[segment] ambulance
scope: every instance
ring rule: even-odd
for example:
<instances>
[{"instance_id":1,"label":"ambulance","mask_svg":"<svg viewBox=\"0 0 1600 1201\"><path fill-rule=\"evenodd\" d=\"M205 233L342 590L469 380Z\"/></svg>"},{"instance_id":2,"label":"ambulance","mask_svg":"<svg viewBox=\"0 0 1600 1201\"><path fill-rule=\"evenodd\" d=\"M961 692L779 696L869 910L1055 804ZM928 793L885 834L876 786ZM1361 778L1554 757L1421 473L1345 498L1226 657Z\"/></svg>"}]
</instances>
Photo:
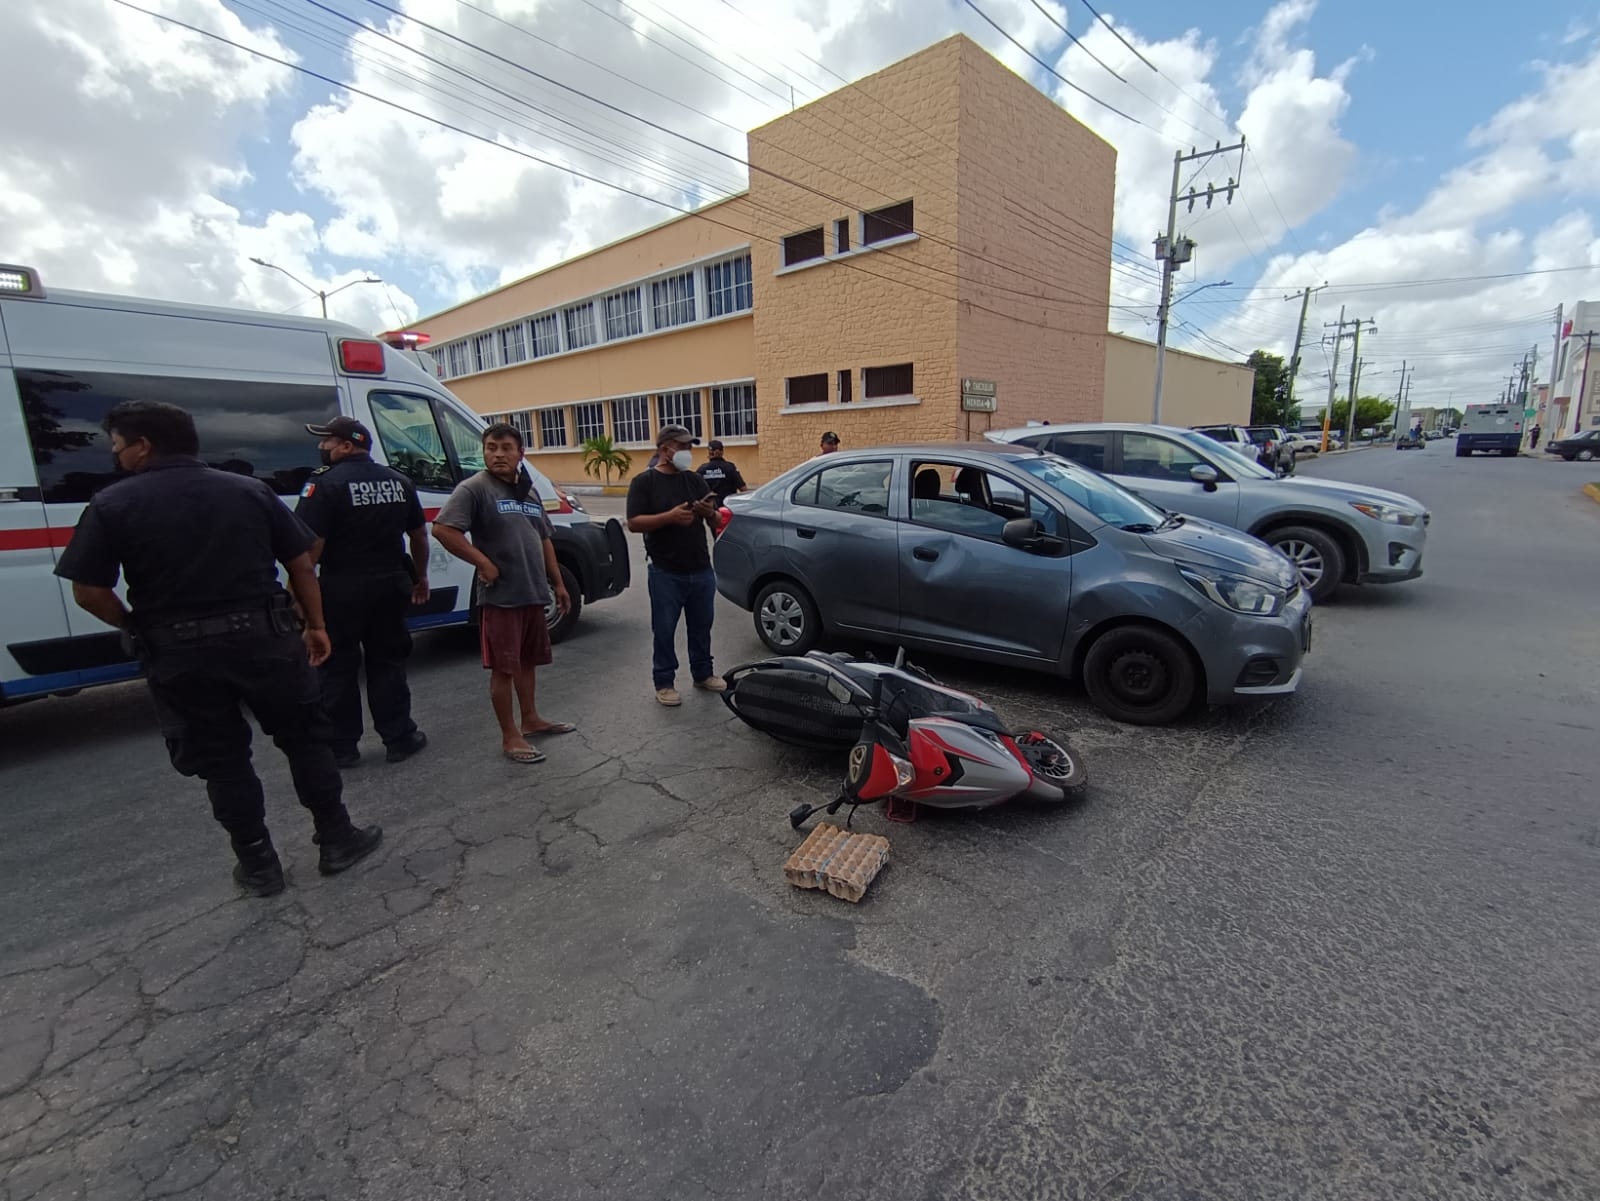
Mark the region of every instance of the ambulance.
<instances>
[{"instance_id":1,"label":"ambulance","mask_svg":"<svg viewBox=\"0 0 1600 1201\"><path fill-rule=\"evenodd\" d=\"M348 325L323 320L52 289L30 268L0 264L0 705L135 677L117 633L77 607L53 568L89 498L117 478L101 422L114 404L133 399L173 402L194 415L204 459L210 466L260 478L292 507L319 461L316 441L304 428L342 414L353 416L374 433L373 456L413 479L430 522L456 484L482 468L481 434L486 422L443 387L417 336L401 331L376 337ZM563 618L552 612L552 638L569 636L585 603L619 595L631 582L627 540L619 521L592 522L579 503L524 463L555 528L554 547L574 606ZM414 630L474 621L474 570L434 545L429 566L431 598L409 615Z\"/></svg>"}]
</instances>

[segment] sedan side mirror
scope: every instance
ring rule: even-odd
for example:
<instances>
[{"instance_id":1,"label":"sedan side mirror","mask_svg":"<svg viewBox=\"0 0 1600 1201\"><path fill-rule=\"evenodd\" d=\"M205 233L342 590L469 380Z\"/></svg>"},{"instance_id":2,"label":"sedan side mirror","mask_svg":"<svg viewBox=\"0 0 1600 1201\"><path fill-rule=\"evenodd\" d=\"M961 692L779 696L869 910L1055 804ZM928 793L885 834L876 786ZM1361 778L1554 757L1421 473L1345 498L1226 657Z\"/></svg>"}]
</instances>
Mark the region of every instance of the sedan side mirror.
<instances>
[{"instance_id":1,"label":"sedan side mirror","mask_svg":"<svg viewBox=\"0 0 1600 1201\"><path fill-rule=\"evenodd\" d=\"M1047 534L1039 521L1033 518L1018 518L1006 522L1001 531L1001 539L1006 545L1034 554L1049 555L1057 553L1063 545L1061 540Z\"/></svg>"},{"instance_id":2,"label":"sedan side mirror","mask_svg":"<svg viewBox=\"0 0 1600 1201\"><path fill-rule=\"evenodd\" d=\"M1190 471L1190 478L1194 481L1203 485L1206 491L1215 491L1220 475L1216 468L1208 464L1195 464Z\"/></svg>"}]
</instances>

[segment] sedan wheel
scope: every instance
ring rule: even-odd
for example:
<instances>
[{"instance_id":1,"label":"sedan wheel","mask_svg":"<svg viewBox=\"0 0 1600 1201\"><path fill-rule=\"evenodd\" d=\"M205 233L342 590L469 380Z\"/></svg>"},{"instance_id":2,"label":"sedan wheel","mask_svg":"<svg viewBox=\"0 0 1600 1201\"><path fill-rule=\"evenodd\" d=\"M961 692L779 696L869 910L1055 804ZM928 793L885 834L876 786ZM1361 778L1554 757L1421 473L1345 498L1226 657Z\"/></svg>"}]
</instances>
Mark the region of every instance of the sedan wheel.
<instances>
[{"instance_id":1,"label":"sedan wheel","mask_svg":"<svg viewBox=\"0 0 1600 1201\"><path fill-rule=\"evenodd\" d=\"M1595 452L1591 449L1585 448L1578 451L1575 456L1578 461L1588 462L1594 460Z\"/></svg>"},{"instance_id":2,"label":"sedan wheel","mask_svg":"<svg viewBox=\"0 0 1600 1201\"><path fill-rule=\"evenodd\" d=\"M803 655L816 646L820 638L820 620L814 603L801 587L788 581L778 581L765 587L758 596L754 606L755 627L759 637L768 648L780 654Z\"/></svg>"},{"instance_id":3,"label":"sedan wheel","mask_svg":"<svg viewBox=\"0 0 1600 1201\"><path fill-rule=\"evenodd\" d=\"M1168 633L1146 626L1125 626L1110 630L1095 641L1085 657L1083 672L1084 685L1094 703L1115 720L1142 725L1158 725L1174 721L1196 702L1199 685L1197 672L1186 648Z\"/></svg>"},{"instance_id":4,"label":"sedan wheel","mask_svg":"<svg viewBox=\"0 0 1600 1201\"><path fill-rule=\"evenodd\" d=\"M1302 587L1318 602L1324 601L1335 592L1343 579L1345 564L1343 553L1337 543L1322 530L1309 527L1286 527L1264 535L1264 540L1288 557L1295 567Z\"/></svg>"}]
</instances>

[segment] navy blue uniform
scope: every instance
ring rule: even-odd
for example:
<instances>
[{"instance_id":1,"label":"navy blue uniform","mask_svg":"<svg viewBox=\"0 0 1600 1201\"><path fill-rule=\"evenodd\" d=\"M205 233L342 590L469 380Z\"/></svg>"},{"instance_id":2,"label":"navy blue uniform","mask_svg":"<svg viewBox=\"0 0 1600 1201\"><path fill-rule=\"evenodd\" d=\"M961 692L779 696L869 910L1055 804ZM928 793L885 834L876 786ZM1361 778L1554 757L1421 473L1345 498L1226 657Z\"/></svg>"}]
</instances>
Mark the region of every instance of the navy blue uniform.
<instances>
[{"instance_id":1,"label":"navy blue uniform","mask_svg":"<svg viewBox=\"0 0 1600 1201\"><path fill-rule=\"evenodd\" d=\"M173 455L95 494L56 566L56 575L88 586L113 587L125 575L132 631L175 770L205 779L214 814L239 849L267 840L263 788L251 765L251 729L241 710L246 705L289 762L298 799L312 814L321 843L348 840L353 828L342 801L342 782L328 740L318 682L301 641L299 619L278 581L277 566L307 552L315 538L266 485L250 477L211 469L196 459Z\"/></svg>"},{"instance_id":2,"label":"navy blue uniform","mask_svg":"<svg viewBox=\"0 0 1600 1201\"><path fill-rule=\"evenodd\" d=\"M406 619L414 582L412 565L404 547L405 534L425 527L425 517L412 480L362 454L353 454L314 473L302 493L295 515L326 543L319 559L321 589L333 655L320 668L324 702L333 733L335 751L345 762L354 759L363 730L359 681L364 660L368 703L376 731L388 747L405 746L418 732L410 713L410 695L404 666L413 646Z\"/></svg>"}]
</instances>

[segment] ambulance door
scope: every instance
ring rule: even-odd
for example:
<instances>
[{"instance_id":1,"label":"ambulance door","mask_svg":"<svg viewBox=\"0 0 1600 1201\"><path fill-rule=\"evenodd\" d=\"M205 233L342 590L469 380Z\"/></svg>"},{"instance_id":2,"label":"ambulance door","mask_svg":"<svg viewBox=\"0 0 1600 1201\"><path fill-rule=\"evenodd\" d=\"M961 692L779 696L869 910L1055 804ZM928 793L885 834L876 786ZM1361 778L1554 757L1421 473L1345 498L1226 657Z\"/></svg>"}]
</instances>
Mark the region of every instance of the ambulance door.
<instances>
[{"instance_id":1,"label":"ambulance door","mask_svg":"<svg viewBox=\"0 0 1600 1201\"><path fill-rule=\"evenodd\" d=\"M70 537L71 527L55 531L48 524L35 469L33 436L40 442L39 453L50 454L52 441L72 437L46 408L24 414L13 371L5 329L5 306L0 305L0 696L11 699L78 686L79 676L68 641L69 629L63 587L53 574L57 551Z\"/></svg>"}]
</instances>

